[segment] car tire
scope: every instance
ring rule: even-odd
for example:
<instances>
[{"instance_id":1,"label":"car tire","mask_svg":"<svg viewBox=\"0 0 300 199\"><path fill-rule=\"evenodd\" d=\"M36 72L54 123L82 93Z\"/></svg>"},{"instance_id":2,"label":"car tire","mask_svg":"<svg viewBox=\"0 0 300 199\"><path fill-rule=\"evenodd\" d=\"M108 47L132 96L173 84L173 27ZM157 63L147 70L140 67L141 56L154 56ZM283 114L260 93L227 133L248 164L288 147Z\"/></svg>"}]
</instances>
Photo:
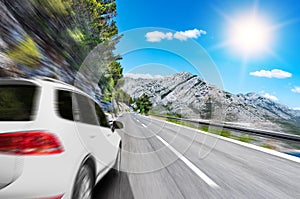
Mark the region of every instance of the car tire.
<instances>
[{"instance_id":1,"label":"car tire","mask_svg":"<svg viewBox=\"0 0 300 199\"><path fill-rule=\"evenodd\" d=\"M94 179L91 167L86 164L84 164L79 170L78 174L77 175L73 189L72 199L91 199L92 197L94 183Z\"/></svg>"}]
</instances>

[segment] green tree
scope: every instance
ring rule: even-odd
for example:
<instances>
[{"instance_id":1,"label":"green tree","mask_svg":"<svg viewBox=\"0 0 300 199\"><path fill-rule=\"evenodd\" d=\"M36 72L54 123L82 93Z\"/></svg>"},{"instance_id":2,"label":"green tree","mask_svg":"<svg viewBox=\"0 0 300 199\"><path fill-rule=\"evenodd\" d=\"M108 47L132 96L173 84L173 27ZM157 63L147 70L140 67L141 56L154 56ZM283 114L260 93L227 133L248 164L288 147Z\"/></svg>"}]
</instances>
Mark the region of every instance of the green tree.
<instances>
[{"instance_id":1,"label":"green tree","mask_svg":"<svg viewBox=\"0 0 300 199\"><path fill-rule=\"evenodd\" d=\"M146 94L144 93L143 95L138 98L137 97L135 110L140 110L140 113L145 114L146 114L151 110L152 106L152 102L150 101L150 97Z\"/></svg>"},{"instance_id":2,"label":"green tree","mask_svg":"<svg viewBox=\"0 0 300 199\"><path fill-rule=\"evenodd\" d=\"M109 72L112 76L112 78L114 82L114 87L118 86L119 81L123 76L123 68L122 68L120 63L116 61L114 61L110 63L108 67Z\"/></svg>"},{"instance_id":3,"label":"green tree","mask_svg":"<svg viewBox=\"0 0 300 199\"><path fill-rule=\"evenodd\" d=\"M101 89L103 92L103 101L112 101L113 98L116 98L116 94L120 91L118 83L119 81L123 76L122 74L123 70L120 63L114 61L110 63L109 63L107 67L103 69L100 70L102 70L101 75L99 79L98 84ZM122 92L122 96L119 95L118 97L124 97L123 93Z\"/></svg>"}]
</instances>

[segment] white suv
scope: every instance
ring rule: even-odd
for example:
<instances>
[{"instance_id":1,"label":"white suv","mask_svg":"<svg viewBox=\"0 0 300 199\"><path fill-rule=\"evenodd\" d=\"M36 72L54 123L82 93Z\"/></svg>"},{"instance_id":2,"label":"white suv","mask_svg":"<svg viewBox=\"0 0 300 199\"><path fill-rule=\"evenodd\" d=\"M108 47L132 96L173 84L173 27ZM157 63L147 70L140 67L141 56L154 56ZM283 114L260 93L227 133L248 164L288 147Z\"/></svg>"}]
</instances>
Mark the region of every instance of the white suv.
<instances>
[{"instance_id":1,"label":"white suv","mask_svg":"<svg viewBox=\"0 0 300 199\"><path fill-rule=\"evenodd\" d=\"M36 79L32 80L20 79L0 79L0 198L7 199L28 199L91 198L94 185L115 165L119 170L121 150L121 137L112 131L116 128L122 128L122 123L116 121L110 126L103 111L95 101L79 89L59 81L50 79Z\"/></svg>"}]
</instances>

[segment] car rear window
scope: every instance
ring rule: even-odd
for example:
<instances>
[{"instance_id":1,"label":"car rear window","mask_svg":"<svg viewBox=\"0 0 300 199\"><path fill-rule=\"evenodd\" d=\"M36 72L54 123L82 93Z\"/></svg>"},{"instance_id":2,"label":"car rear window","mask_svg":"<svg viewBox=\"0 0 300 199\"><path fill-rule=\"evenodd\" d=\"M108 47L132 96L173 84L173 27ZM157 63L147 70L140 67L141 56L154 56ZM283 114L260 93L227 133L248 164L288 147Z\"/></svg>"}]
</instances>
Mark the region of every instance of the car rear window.
<instances>
[{"instance_id":1,"label":"car rear window","mask_svg":"<svg viewBox=\"0 0 300 199\"><path fill-rule=\"evenodd\" d=\"M32 120L32 116L34 112L34 99L37 89L37 87L32 85L0 85L0 121L28 121Z\"/></svg>"}]
</instances>

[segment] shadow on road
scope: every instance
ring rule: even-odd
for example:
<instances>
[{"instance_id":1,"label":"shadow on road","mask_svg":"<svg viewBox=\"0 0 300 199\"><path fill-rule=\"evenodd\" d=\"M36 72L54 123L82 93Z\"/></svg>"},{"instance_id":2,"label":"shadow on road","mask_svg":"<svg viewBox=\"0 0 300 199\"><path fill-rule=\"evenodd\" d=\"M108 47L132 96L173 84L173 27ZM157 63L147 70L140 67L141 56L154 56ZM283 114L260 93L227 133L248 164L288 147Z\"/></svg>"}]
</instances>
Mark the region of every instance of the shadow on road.
<instances>
[{"instance_id":1,"label":"shadow on road","mask_svg":"<svg viewBox=\"0 0 300 199\"><path fill-rule=\"evenodd\" d=\"M134 198L130 185L127 173L121 172L117 174L112 171L110 171L96 186L94 190L94 194L93 199L124 199L124 198L128 199L132 199Z\"/></svg>"}]
</instances>

